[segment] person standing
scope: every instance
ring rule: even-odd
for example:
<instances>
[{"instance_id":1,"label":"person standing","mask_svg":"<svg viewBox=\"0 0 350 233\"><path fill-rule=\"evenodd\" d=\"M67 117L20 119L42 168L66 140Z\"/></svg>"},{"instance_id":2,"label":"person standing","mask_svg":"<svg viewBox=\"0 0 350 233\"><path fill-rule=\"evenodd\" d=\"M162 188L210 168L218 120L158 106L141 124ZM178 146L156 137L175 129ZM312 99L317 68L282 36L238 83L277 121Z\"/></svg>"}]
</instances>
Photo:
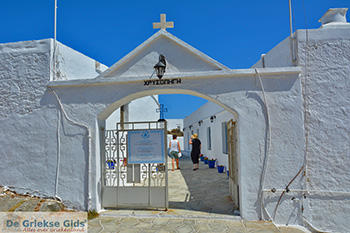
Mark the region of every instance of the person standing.
<instances>
[{"instance_id":1,"label":"person standing","mask_svg":"<svg viewBox=\"0 0 350 233\"><path fill-rule=\"evenodd\" d=\"M172 171L174 171L174 163L176 159L176 165L177 169L180 169L179 164L179 153L181 153L181 150L179 142L176 135L173 135L173 138L169 143L170 152L169 153L172 160Z\"/></svg>"},{"instance_id":2,"label":"person standing","mask_svg":"<svg viewBox=\"0 0 350 233\"><path fill-rule=\"evenodd\" d=\"M198 169L199 169L199 159L201 148L201 143L199 139L198 140L198 136L196 133L192 135L191 138L189 142L192 146L191 157L193 164L193 169L194 171Z\"/></svg>"}]
</instances>

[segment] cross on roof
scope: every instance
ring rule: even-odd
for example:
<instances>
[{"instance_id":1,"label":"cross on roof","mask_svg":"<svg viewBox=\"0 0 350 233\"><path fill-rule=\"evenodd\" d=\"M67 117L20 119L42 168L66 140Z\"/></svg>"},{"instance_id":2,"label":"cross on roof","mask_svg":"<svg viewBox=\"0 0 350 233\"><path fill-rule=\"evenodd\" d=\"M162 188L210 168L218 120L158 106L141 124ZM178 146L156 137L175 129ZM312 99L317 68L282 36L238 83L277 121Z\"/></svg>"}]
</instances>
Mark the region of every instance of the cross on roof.
<instances>
[{"instance_id":1,"label":"cross on roof","mask_svg":"<svg viewBox=\"0 0 350 233\"><path fill-rule=\"evenodd\" d=\"M160 17L160 23L153 23L153 28L156 29L161 28L159 29L166 30L166 28L174 28L174 22L170 21L172 22L166 22L166 14L161 14Z\"/></svg>"}]
</instances>

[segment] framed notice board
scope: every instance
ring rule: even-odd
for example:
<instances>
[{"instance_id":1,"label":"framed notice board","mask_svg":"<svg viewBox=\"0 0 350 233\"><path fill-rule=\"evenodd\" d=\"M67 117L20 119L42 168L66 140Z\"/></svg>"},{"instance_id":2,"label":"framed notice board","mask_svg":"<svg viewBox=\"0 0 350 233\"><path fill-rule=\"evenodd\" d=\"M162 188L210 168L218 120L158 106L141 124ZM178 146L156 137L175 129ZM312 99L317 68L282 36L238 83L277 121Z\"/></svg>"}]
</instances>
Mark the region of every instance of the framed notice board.
<instances>
[{"instance_id":1,"label":"framed notice board","mask_svg":"<svg viewBox=\"0 0 350 233\"><path fill-rule=\"evenodd\" d=\"M129 131L127 136L128 150L128 164L153 163L165 163L165 158L164 129L148 129L146 130L141 130Z\"/></svg>"}]
</instances>

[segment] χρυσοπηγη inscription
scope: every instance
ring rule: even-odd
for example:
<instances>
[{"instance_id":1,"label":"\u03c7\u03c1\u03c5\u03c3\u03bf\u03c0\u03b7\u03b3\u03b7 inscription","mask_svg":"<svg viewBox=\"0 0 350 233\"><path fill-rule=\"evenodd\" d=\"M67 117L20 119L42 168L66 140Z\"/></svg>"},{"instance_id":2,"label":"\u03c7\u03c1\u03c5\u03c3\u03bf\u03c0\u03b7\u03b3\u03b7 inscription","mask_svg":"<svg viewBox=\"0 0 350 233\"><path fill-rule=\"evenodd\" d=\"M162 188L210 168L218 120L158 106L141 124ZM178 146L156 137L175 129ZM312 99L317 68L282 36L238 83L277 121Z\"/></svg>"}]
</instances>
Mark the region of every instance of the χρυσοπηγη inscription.
<instances>
[{"instance_id":1,"label":"\u03c7\u03c1\u03c5\u03c3\u03bf\u03c0\u03b7\u03b3\u03b7 inscription","mask_svg":"<svg viewBox=\"0 0 350 233\"><path fill-rule=\"evenodd\" d=\"M158 79L144 80L144 86L161 85L168 85L181 84L182 82L181 78L174 78L172 79Z\"/></svg>"}]
</instances>

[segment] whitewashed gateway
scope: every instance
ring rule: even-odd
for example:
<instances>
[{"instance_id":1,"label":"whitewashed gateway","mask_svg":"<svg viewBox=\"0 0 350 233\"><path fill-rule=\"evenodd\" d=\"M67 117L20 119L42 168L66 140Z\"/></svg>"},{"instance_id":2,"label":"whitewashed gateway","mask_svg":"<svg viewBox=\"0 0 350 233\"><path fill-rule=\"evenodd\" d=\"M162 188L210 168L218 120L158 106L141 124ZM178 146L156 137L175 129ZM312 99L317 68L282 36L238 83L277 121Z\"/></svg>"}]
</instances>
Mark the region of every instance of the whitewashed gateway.
<instances>
[{"instance_id":1,"label":"whitewashed gateway","mask_svg":"<svg viewBox=\"0 0 350 233\"><path fill-rule=\"evenodd\" d=\"M299 30L271 50L251 69L232 70L205 55L166 31L167 24L163 21L159 31L117 63L108 69L102 65L60 44L55 51L53 40L46 40L4 44L0 45L1 71L0 96L1 118L0 185L9 186L18 191L32 193L44 196L58 196L69 206L87 210L103 208L103 172L105 161L100 160L105 152L104 138L107 118L117 109L141 97L169 93L189 94L201 97L219 105L231 115L233 131L231 155L235 160L234 192L242 218L252 220L273 218L276 223L303 225L326 231L347 232L350 219L350 129L350 26L345 20L346 9L330 9L322 19L322 28L310 30ZM166 59L166 72L162 79L155 78L149 79L161 53Z\"/></svg>"}]
</instances>

